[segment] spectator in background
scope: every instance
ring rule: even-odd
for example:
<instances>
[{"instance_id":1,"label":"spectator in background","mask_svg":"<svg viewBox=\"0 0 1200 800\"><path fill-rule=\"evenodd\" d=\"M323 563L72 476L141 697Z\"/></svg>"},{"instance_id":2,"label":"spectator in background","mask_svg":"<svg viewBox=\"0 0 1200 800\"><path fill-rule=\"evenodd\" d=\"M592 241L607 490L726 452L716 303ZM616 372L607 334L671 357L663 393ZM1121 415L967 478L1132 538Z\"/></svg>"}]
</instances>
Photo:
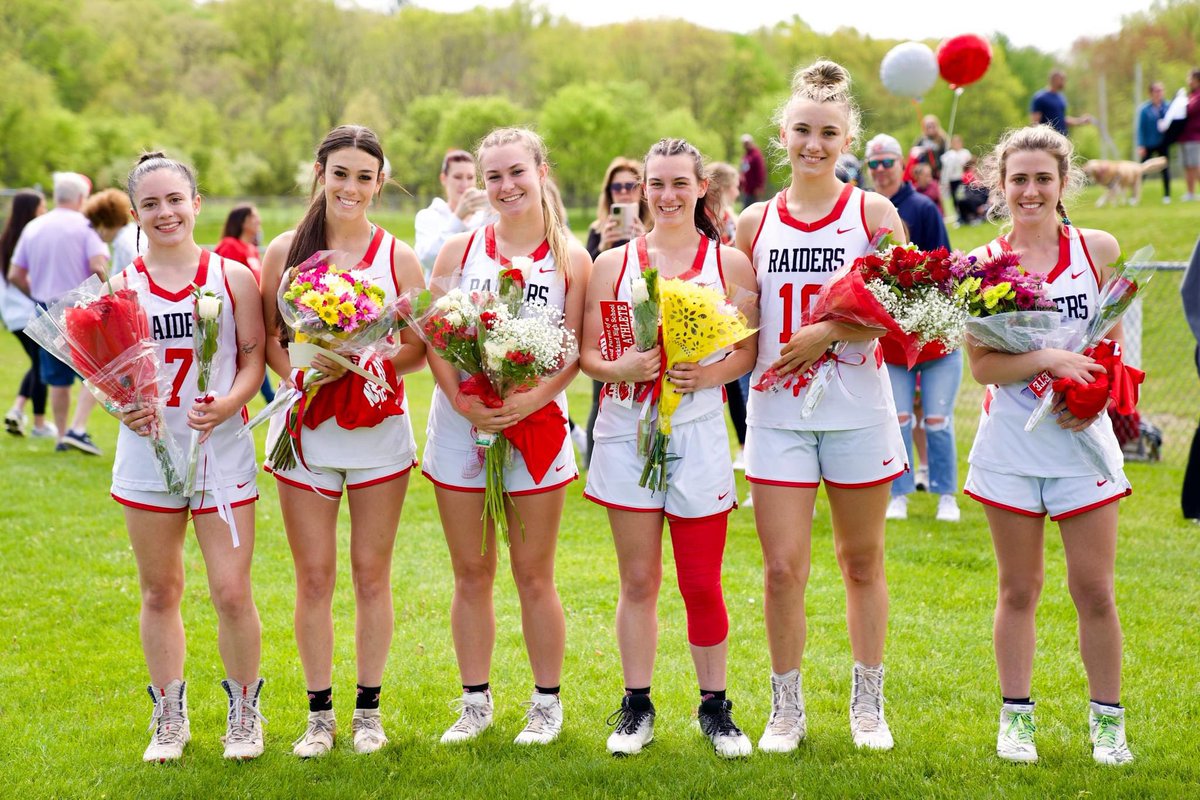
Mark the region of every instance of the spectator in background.
<instances>
[{"instance_id":1,"label":"spectator in background","mask_svg":"<svg viewBox=\"0 0 1200 800\"><path fill-rule=\"evenodd\" d=\"M94 274L105 277L109 259L107 247L80 211L90 190L90 181L78 173L63 172L54 174L54 209L29 223L18 240L8 275L9 283L43 306L50 305ZM48 385L55 426L61 434L55 451L64 452L73 448L92 455L99 455L100 451L86 431L87 422L96 402L89 391L81 391L71 426L67 426L71 387L77 375L70 367L39 348L39 360L42 380Z\"/></svg>"},{"instance_id":2,"label":"spectator in background","mask_svg":"<svg viewBox=\"0 0 1200 800\"><path fill-rule=\"evenodd\" d=\"M759 200L766 185L766 167L764 157L751 135L747 133L742 135L741 139L744 151L740 166L740 189L743 208Z\"/></svg>"},{"instance_id":3,"label":"spectator in background","mask_svg":"<svg viewBox=\"0 0 1200 800\"><path fill-rule=\"evenodd\" d=\"M862 185L862 163L851 153L843 153L838 158L837 164L835 168L835 175L841 182L856 186Z\"/></svg>"},{"instance_id":4,"label":"spectator in background","mask_svg":"<svg viewBox=\"0 0 1200 800\"><path fill-rule=\"evenodd\" d=\"M944 192L948 197L958 216L957 205L960 198L960 188L963 184L964 167L971 158L971 152L964 148L961 136L955 135L951 137L950 148L940 157L941 164L940 181Z\"/></svg>"},{"instance_id":5,"label":"spectator in background","mask_svg":"<svg viewBox=\"0 0 1200 800\"><path fill-rule=\"evenodd\" d=\"M912 370L908 369L902 346L889 335L880 339L884 359L888 369L893 397L909 463L913 465L913 433L916 426L915 401L919 380L923 418L921 424L926 434L930 492L939 495L937 520L956 523L961 517L955 498L957 491L957 459L953 423L953 411L962 376L962 358L960 350L949 353L935 342L922 349ZM901 147L894 137L880 133L867 143L866 156L876 191L890 199L908 230L910 240L922 250L949 248L948 234L938 209L930 199L902 180ZM891 483L891 497L886 514L888 519L907 519L908 495L915 491L914 470L908 470ZM926 165L917 165L923 173ZM936 186L928 175L929 185Z\"/></svg>"},{"instance_id":6,"label":"spectator in background","mask_svg":"<svg viewBox=\"0 0 1200 800\"><path fill-rule=\"evenodd\" d=\"M1198 239L1182 281L1180 289L1185 316L1189 327L1194 337L1200 342L1200 239ZM1200 525L1200 426L1198 426L1193 438L1182 485L1181 502L1183 516ZM1195 350L1195 364L1200 374L1200 345Z\"/></svg>"},{"instance_id":7,"label":"spectator in background","mask_svg":"<svg viewBox=\"0 0 1200 800\"><path fill-rule=\"evenodd\" d=\"M987 215L990 202L988 190L976 182L976 173L977 163L975 157L970 157L964 167L962 183L956 202L960 224L977 225L983 222Z\"/></svg>"},{"instance_id":8,"label":"spectator in background","mask_svg":"<svg viewBox=\"0 0 1200 800\"><path fill-rule=\"evenodd\" d=\"M130 201L126 193L117 189L107 189L94 194L85 202L82 211L103 241L111 246L111 263L115 272L132 263L139 253L138 244L139 228L132 218Z\"/></svg>"},{"instance_id":9,"label":"spectator in background","mask_svg":"<svg viewBox=\"0 0 1200 800\"><path fill-rule=\"evenodd\" d=\"M922 160L928 163L931 167L934 179L940 181L941 157L947 151L948 143L946 132L942 128L937 115L929 114L922 118L922 134L914 141L914 147L921 148L924 153Z\"/></svg>"},{"instance_id":10,"label":"spectator in background","mask_svg":"<svg viewBox=\"0 0 1200 800\"><path fill-rule=\"evenodd\" d=\"M428 282L436 258L446 240L456 233L476 229L496 218L488 203L486 193L477 187L474 156L463 150L451 150L444 156L439 177L447 199L435 198L428 207L418 212L415 219L415 250Z\"/></svg>"},{"instance_id":11,"label":"spectator in background","mask_svg":"<svg viewBox=\"0 0 1200 800\"><path fill-rule=\"evenodd\" d=\"M1031 101L1030 108L1031 125L1047 124L1064 136L1069 136L1069 127L1091 124L1094 120L1088 113L1076 118L1067 114L1068 103L1063 91L1066 81L1065 72L1056 69L1050 73L1047 87L1035 93Z\"/></svg>"},{"instance_id":12,"label":"spectator in background","mask_svg":"<svg viewBox=\"0 0 1200 800\"><path fill-rule=\"evenodd\" d=\"M935 205L939 213L943 215L941 190L933 175L933 171L930 165L922 162L916 165L913 170L913 184L916 191L930 199Z\"/></svg>"},{"instance_id":13,"label":"spectator in background","mask_svg":"<svg viewBox=\"0 0 1200 800\"><path fill-rule=\"evenodd\" d=\"M229 213L225 222L221 240L215 249L216 254L245 265L251 270L257 282L261 283L261 261L258 246L261 235L261 218L255 207L249 203L234 207Z\"/></svg>"},{"instance_id":14,"label":"spectator in background","mask_svg":"<svg viewBox=\"0 0 1200 800\"><path fill-rule=\"evenodd\" d=\"M225 222L221 240L215 249L215 253L222 257L242 264L248 267L257 283L261 285L262 271L260 255L258 247L261 237L261 217L253 204L243 204L234 207L229 213ZM260 391L266 403L274 401L275 393L267 370L264 375Z\"/></svg>"},{"instance_id":15,"label":"spectator in background","mask_svg":"<svg viewBox=\"0 0 1200 800\"><path fill-rule=\"evenodd\" d=\"M1194 69L1189 73L1188 86L1187 113L1182 132L1177 140L1181 143L1187 191L1183 198L1186 203L1197 199L1197 185L1200 181L1200 69Z\"/></svg>"},{"instance_id":16,"label":"spectator in background","mask_svg":"<svg viewBox=\"0 0 1200 800\"><path fill-rule=\"evenodd\" d=\"M13 406L5 415L5 426L8 433L17 436L25 435L26 416L24 410L27 403L32 402L34 427L29 432L34 437L57 438L57 430L45 421L47 390L40 377L39 346L24 333L24 328L32 320L36 306L26 293L9 285L5 277L19 237L29 223L46 212L46 203L41 193L33 190L21 190L14 195L10 212L0 237L0 314L6 327L17 337L30 360L31 365L22 378Z\"/></svg>"},{"instance_id":17,"label":"spectator in background","mask_svg":"<svg viewBox=\"0 0 1200 800\"><path fill-rule=\"evenodd\" d=\"M1164 85L1157 81L1150 84L1149 89L1150 99L1140 105L1137 114L1136 142L1138 159L1143 162L1158 155L1168 159L1168 166L1161 172L1163 183L1163 204L1170 203L1169 145L1165 141L1163 132L1159 130L1158 123L1164 117L1167 107L1164 96Z\"/></svg>"}]
</instances>

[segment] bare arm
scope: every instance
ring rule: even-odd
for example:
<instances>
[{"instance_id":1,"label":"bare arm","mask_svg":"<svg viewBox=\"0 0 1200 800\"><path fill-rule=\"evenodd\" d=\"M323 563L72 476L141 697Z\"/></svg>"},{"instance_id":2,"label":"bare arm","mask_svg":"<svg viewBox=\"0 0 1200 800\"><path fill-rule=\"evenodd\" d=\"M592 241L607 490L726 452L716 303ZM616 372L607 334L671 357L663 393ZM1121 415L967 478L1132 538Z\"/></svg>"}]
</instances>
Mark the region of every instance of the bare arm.
<instances>
[{"instance_id":1,"label":"bare arm","mask_svg":"<svg viewBox=\"0 0 1200 800\"><path fill-rule=\"evenodd\" d=\"M268 247L262 262L261 306L265 335L264 350L267 364L284 382L290 385L291 364L287 351L279 340L279 328L280 320L277 305L277 297L279 286L282 280L287 253L290 247L294 232L288 231L275 238Z\"/></svg>"}]
</instances>

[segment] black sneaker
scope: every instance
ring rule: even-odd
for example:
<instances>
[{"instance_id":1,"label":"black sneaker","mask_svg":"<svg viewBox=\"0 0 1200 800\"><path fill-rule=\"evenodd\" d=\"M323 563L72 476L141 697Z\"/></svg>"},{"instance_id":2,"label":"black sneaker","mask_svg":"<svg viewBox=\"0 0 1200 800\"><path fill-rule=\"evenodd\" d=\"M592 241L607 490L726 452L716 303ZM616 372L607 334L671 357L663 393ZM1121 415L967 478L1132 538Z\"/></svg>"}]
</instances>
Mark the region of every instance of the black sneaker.
<instances>
[{"instance_id":1,"label":"black sneaker","mask_svg":"<svg viewBox=\"0 0 1200 800\"><path fill-rule=\"evenodd\" d=\"M627 695L622 699L621 707L608 718L607 724L611 726L615 725L615 729L607 741L607 750L614 755L633 755L638 753L653 740L653 727L656 714L653 704L648 695Z\"/></svg>"},{"instance_id":2,"label":"black sneaker","mask_svg":"<svg viewBox=\"0 0 1200 800\"><path fill-rule=\"evenodd\" d=\"M713 744L716 754L725 758L747 757L751 754L752 747L749 739L733 722L731 714L732 702L727 700L721 701L710 699L702 702L698 710L698 719L701 730Z\"/></svg>"},{"instance_id":3,"label":"black sneaker","mask_svg":"<svg viewBox=\"0 0 1200 800\"><path fill-rule=\"evenodd\" d=\"M69 429L63 438L62 443L88 454L95 455L100 455L102 451L93 441L87 432L78 433Z\"/></svg>"}]
</instances>

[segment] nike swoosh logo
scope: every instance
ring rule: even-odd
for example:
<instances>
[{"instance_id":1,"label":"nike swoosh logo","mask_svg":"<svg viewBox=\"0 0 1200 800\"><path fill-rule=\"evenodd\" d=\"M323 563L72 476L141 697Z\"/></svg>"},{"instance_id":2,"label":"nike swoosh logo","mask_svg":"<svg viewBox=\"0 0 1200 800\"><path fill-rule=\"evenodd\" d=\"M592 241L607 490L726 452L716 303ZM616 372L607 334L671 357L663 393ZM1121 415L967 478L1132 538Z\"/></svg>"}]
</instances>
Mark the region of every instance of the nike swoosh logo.
<instances>
[{"instance_id":1,"label":"nike swoosh logo","mask_svg":"<svg viewBox=\"0 0 1200 800\"><path fill-rule=\"evenodd\" d=\"M1072 273L1070 276L1072 280L1077 279L1081 276L1087 271L1085 270L1081 270L1080 272L1076 273Z\"/></svg>"},{"instance_id":2,"label":"nike swoosh logo","mask_svg":"<svg viewBox=\"0 0 1200 800\"><path fill-rule=\"evenodd\" d=\"M556 266L552 266L548 268L543 267L538 270L539 274L544 274L551 273L556 271Z\"/></svg>"},{"instance_id":3,"label":"nike swoosh logo","mask_svg":"<svg viewBox=\"0 0 1200 800\"><path fill-rule=\"evenodd\" d=\"M843 234L851 231L855 229L853 226L845 229L838 228L836 231L837 234Z\"/></svg>"},{"instance_id":4,"label":"nike swoosh logo","mask_svg":"<svg viewBox=\"0 0 1200 800\"><path fill-rule=\"evenodd\" d=\"M248 481L237 485L236 489L242 489L254 481Z\"/></svg>"},{"instance_id":5,"label":"nike swoosh logo","mask_svg":"<svg viewBox=\"0 0 1200 800\"><path fill-rule=\"evenodd\" d=\"M555 469L556 472L560 472L564 469L566 465L562 464L563 465L556 466Z\"/></svg>"},{"instance_id":6,"label":"nike swoosh logo","mask_svg":"<svg viewBox=\"0 0 1200 800\"><path fill-rule=\"evenodd\" d=\"M1105 480L1098 481L1096 484L1097 488L1102 486L1108 482L1106 478Z\"/></svg>"},{"instance_id":7,"label":"nike swoosh logo","mask_svg":"<svg viewBox=\"0 0 1200 800\"><path fill-rule=\"evenodd\" d=\"M729 492L728 491L718 496L718 501L722 501L728 496Z\"/></svg>"},{"instance_id":8,"label":"nike swoosh logo","mask_svg":"<svg viewBox=\"0 0 1200 800\"><path fill-rule=\"evenodd\" d=\"M893 462L895 458L896 457L892 457L882 462L883 465L886 466Z\"/></svg>"}]
</instances>

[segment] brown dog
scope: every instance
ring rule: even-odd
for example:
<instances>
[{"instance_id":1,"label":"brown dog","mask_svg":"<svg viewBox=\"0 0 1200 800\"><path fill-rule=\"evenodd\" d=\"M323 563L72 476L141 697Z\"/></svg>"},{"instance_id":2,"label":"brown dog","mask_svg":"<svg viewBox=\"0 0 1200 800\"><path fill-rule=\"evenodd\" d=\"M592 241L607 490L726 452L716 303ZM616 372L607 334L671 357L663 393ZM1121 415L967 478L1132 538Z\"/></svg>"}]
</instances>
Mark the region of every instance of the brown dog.
<instances>
[{"instance_id":1,"label":"brown dog","mask_svg":"<svg viewBox=\"0 0 1200 800\"><path fill-rule=\"evenodd\" d=\"M1144 176L1160 172L1167 167L1167 159L1161 156L1149 159L1142 163L1132 161L1088 160L1082 169L1095 184L1107 186L1107 190L1096 202L1098 208L1110 203L1115 204L1126 202L1134 206L1139 202L1142 183Z\"/></svg>"}]
</instances>

